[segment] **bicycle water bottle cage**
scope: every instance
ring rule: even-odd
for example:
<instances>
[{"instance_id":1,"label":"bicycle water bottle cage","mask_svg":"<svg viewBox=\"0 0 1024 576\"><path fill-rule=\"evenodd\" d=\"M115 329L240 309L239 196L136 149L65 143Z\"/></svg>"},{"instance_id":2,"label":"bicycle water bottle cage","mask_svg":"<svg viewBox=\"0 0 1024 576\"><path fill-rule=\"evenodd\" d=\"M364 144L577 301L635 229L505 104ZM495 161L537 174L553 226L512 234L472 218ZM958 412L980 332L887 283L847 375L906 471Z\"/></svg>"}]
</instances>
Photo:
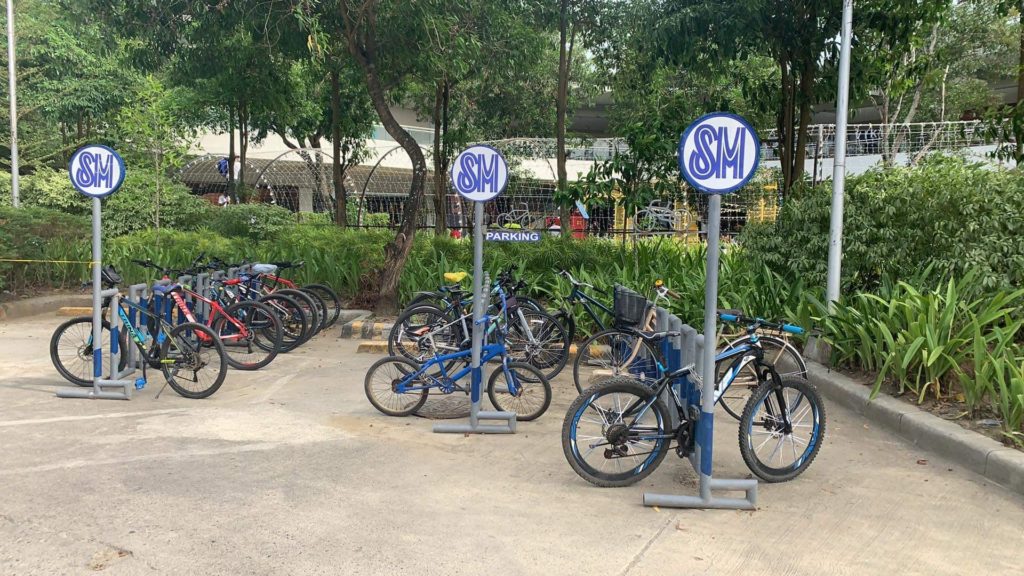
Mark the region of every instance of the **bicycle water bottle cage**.
<instances>
[{"instance_id":1,"label":"bicycle water bottle cage","mask_svg":"<svg viewBox=\"0 0 1024 576\"><path fill-rule=\"evenodd\" d=\"M279 266L275 264L260 263L252 265L252 270L257 274L273 274L278 270Z\"/></svg>"}]
</instances>

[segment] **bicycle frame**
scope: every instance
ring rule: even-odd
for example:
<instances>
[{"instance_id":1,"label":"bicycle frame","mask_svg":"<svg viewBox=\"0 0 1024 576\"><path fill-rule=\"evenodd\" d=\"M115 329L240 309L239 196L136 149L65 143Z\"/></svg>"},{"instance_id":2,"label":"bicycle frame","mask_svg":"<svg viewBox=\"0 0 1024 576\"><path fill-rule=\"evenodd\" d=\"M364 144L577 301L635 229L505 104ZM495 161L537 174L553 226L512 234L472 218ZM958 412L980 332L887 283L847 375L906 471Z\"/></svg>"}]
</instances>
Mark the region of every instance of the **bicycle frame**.
<instances>
[{"instance_id":1,"label":"bicycle frame","mask_svg":"<svg viewBox=\"0 0 1024 576\"><path fill-rule=\"evenodd\" d=\"M579 285L574 285L571 294L566 298L566 302L573 306L577 304L581 305L585 312L597 326L599 326L601 331L607 329L607 325L599 318L593 307L596 306L608 316L613 316L613 311L607 306L581 290Z\"/></svg>"},{"instance_id":2,"label":"bicycle frame","mask_svg":"<svg viewBox=\"0 0 1024 576\"><path fill-rule=\"evenodd\" d=\"M470 374L473 369L468 364L453 374L449 375L445 364L452 360L464 359L471 356L472 349L453 353L435 356L422 365L419 370L405 377L396 387L396 392L401 393L415 392L435 388L447 389L446 383L451 381L454 390L454 383ZM502 370L507 369L506 350L503 343L484 344L481 350L481 365L485 364L496 357L502 357ZM423 386L411 386L406 383L411 380L425 375L431 380L430 384ZM516 395L518 391L518 386L513 377L508 380L509 391L512 395ZM440 374L436 376L426 372L436 366L440 368Z\"/></svg>"}]
</instances>

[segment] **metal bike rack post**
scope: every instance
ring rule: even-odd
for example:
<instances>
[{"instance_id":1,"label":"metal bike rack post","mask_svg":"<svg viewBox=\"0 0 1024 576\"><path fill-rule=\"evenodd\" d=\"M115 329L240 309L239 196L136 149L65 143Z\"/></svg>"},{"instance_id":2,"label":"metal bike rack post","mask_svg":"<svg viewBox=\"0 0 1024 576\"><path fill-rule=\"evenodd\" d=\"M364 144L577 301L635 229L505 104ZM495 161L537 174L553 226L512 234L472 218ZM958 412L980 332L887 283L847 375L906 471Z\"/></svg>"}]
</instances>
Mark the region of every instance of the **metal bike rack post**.
<instances>
[{"instance_id":1,"label":"metal bike rack post","mask_svg":"<svg viewBox=\"0 0 1024 576\"><path fill-rule=\"evenodd\" d=\"M718 282L720 258L721 195L736 191L748 183L756 172L760 153L760 143L752 126L740 116L724 113L712 113L697 119L686 129L679 143L678 160L682 176L697 191L708 196L708 224L703 336L697 339L697 354L693 360L701 378L700 409L695 434L695 454L691 461L699 476L699 490L697 495L672 495L644 493L643 505L686 508L757 509L757 481L752 479L719 479L712 476L716 375ZM728 138L734 138L730 145L738 150L737 157L742 158L728 173L725 159L709 152L708 139L716 141L720 148ZM712 490L745 492L744 498L715 497ZM693 394L688 394L688 406L695 406Z\"/></svg>"},{"instance_id":2,"label":"metal bike rack post","mask_svg":"<svg viewBox=\"0 0 1024 576\"><path fill-rule=\"evenodd\" d=\"M193 284L193 290L198 294L206 296L209 288L211 275L208 273L201 273L195 276ZM194 304L194 311L200 323L205 323L209 317L211 312L210 305L204 301L193 298Z\"/></svg>"},{"instance_id":3,"label":"metal bike rack post","mask_svg":"<svg viewBox=\"0 0 1024 576\"><path fill-rule=\"evenodd\" d=\"M128 291L128 300L145 308L150 297L150 292L147 284L143 283L129 286ZM143 314L141 314L134 308L129 308L128 313L129 319L136 327L137 331L144 335L148 335L148 327ZM129 343L127 351L127 365L136 369L142 368L142 360L139 356L137 347Z\"/></svg>"},{"instance_id":4,"label":"metal bike rack post","mask_svg":"<svg viewBox=\"0 0 1024 576\"><path fill-rule=\"evenodd\" d=\"M107 379L103 377L102 368L102 347L94 348L94 365L93 388L61 388L55 393L59 398L77 398L130 400L135 381L122 378L135 371L133 366L126 366L125 372L117 372L116 368L120 362L121 351L118 341L121 328L120 314L112 313L110 321L110 330L111 344L110 348L111 378ZM111 297L110 310L116 311L119 305L119 292L115 287L94 294L101 299ZM98 307L94 312L94 323L100 324ZM120 392L107 392L106 388L121 388ZM94 342L103 342L94 337Z\"/></svg>"},{"instance_id":5,"label":"metal bike rack post","mask_svg":"<svg viewBox=\"0 0 1024 576\"><path fill-rule=\"evenodd\" d=\"M228 268L226 273L228 279L234 279L238 277L239 273L239 268L235 267L231 267L229 268Z\"/></svg>"},{"instance_id":6,"label":"metal bike rack post","mask_svg":"<svg viewBox=\"0 0 1024 576\"><path fill-rule=\"evenodd\" d=\"M192 286L193 282L193 275L183 275L178 277L177 284L184 286ZM195 304L191 295L184 292L179 292L180 295L189 309L194 311ZM179 309L177 309L177 316L178 320L177 323L183 323L188 322L188 320L183 312Z\"/></svg>"},{"instance_id":7,"label":"metal bike rack post","mask_svg":"<svg viewBox=\"0 0 1024 576\"><path fill-rule=\"evenodd\" d=\"M516 429L516 414L512 412L494 411L481 411L482 366L481 361L482 348L487 326L480 323L485 315L489 294L487 288L490 284L489 276L483 271L483 202L476 201L475 206L474 245L474 283L471 376L471 406L469 422L465 424L455 424L439 423L434 425L433 433L480 433L513 434ZM505 424L481 424L479 420L504 420Z\"/></svg>"}]
</instances>

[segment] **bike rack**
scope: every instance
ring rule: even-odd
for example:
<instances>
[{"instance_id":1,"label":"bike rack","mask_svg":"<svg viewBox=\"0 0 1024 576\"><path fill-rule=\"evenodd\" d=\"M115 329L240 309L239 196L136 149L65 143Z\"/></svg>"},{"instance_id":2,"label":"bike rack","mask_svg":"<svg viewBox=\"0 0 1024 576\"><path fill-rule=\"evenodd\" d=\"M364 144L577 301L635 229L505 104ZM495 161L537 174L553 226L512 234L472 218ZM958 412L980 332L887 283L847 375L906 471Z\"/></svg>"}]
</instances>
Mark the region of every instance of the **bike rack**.
<instances>
[{"instance_id":1,"label":"bike rack","mask_svg":"<svg viewBox=\"0 0 1024 576\"><path fill-rule=\"evenodd\" d=\"M94 348L93 353L94 374L92 388L62 388L57 390L56 395L63 398L111 399L118 400L130 400L132 396L132 390L136 384L135 380L123 379L136 370L133 366L127 366L123 372L116 372L116 368L120 362L121 351L118 343L121 326L120 314L111 314L110 323L110 358L112 374L110 379L103 378L102 362L103 352L102 348ZM119 293L116 287L99 292L99 299L111 297L111 310L115 310L119 303ZM99 321L100 311L97 307L94 311L94 323ZM120 392L107 392L105 388L121 388Z\"/></svg>"},{"instance_id":2,"label":"bike rack","mask_svg":"<svg viewBox=\"0 0 1024 576\"><path fill-rule=\"evenodd\" d=\"M716 383L715 361L716 342L707 340L716 336L719 237L720 227L720 196L712 196L709 211L707 282L704 311L705 329L702 335L695 329L685 325L680 320L663 309L658 310L659 314L668 316L667 326L681 326L681 334L675 344L665 343L666 359L670 366L683 367L693 364L695 373L699 376L700 388L690 379L684 404L688 416L697 416L694 453L690 455L690 462L699 478L698 495L684 495L643 493L643 505L680 508L721 509L757 509L757 479L722 479L713 477L714 400ZM714 496L714 490L746 493L744 498Z\"/></svg>"},{"instance_id":3,"label":"bike rack","mask_svg":"<svg viewBox=\"0 0 1024 576\"><path fill-rule=\"evenodd\" d=\"M457 424L442 423L434 424L433 433L468 433L513 434L516 430L516 414L511 412L491 411L481 411L482 368L480 360L480 347L483 342L486 326L478 326L474 320L473 331L474 350L471 367L471 402L469 422ZM474 298L474 319L479 315L475 312L479 304L483 302L483 298ZM504 424L481 424L480 420L504 421ZM490 286L489 274L484 273L483 286Z\"/></svg>"}]
</instances>

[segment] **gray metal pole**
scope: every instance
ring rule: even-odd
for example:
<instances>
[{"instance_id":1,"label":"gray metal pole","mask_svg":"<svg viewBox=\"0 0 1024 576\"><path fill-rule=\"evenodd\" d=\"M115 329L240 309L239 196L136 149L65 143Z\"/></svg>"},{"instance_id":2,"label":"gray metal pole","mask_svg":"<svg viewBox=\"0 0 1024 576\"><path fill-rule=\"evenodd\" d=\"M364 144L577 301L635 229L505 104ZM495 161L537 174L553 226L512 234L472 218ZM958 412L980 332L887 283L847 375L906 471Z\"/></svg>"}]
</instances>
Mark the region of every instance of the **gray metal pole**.
<instances>
[{"instance_id":1,"label":"gray metal pole","mask_svg":"<svg viewBox=\"0 0 1024 576\"><path fill-rule=\"evenodd\" d=\"M705 300L704 307L704 342L702 363L703 388L701 402L701 418L713 421L713 416L715 401L714 384L716 372L715 367L715 358L717 351L717 310L720 245L721 196L717 194L709 195ZM711 500L711 470L704 469L703 463L707 455L701 454L702 465L700 473L699 492L702 500ZM713 446L713 426L700 426L706 437L700 439L701 448L709 448Z\"/></svg>"},{"instance_id":2,"label":"gray metal pole","mask_svg":"<svg viewBox=\"0 0 1024 576\"><path fill-rule=\"evenodd\" d=\"M840 293L845 178L847 123L849 102L850 63L851 53L853 10L853 0L843 0L842 41L836 115L835 148L828 262L826 299L830 306L839 299Z\"/></svg>"},{"instance_id":3,"label":"gray metal pole","mask_svg":"<svg viewBox=\"0 0 1024 576\"><path fill-rule=\"evenodd\" d=\"M102 290L101 281L101 200L97 198L92 198L92 249L93 271L92 277L93 289L92 299L93 311L93 336L94 382L105 376L102 373L102 333L101 294ZM98 385L96 392L100 392ZM116 371L116 366L111 368Z\"/></svg>"},{"instance_id":4,"label":"gray metal pole","mask_svg":"<svg viewBox=\"0 0 1024 576\"><path fill-rule=\"evenodd\" d=\"M9 83L10 124L11 134L11 184L12 204L15 208L20 206L19 172L17 114L16 91L16 66L14 20L14 11L13 0L7 0L8 67Z\"/></svg>"},{"instance_id":5,"label":"gray metal pole","mask_svg":"<svg viewBox=\"0 0 1024 576\"><path fill-rule=\"evenodd\" d=\"M487 327L478 324L485 314L486 308L486 297L484 283L483 250L484 207L482 202L474 202L474 231L473 320L471 364L471 426L476 426L481 398L482 380L481 357L484 334Z\"/></svg>"}]
</instances>

